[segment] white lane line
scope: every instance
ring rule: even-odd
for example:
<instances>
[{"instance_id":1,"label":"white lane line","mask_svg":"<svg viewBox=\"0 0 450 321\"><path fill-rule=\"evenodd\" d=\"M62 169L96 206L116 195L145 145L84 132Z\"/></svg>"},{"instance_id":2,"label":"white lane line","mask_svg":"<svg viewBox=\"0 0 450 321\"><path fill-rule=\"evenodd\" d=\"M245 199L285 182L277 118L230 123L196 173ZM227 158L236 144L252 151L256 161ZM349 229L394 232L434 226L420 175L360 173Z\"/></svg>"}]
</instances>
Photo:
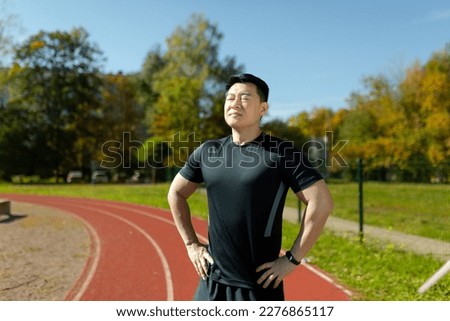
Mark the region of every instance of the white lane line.
<instances>
[{"instance_id":1,"label":"white lane line","mask_svg":"<svg viewBox=\"0 0 450 321\"><path fill-rule=\"evenodd\" d=\"M134 223L118 215L91 206L79 205L77 204L76 206L92 211L92 210L102 214L110 216L121 221L137 230L140 233L150 242L157 252L163 266L165 278L167 294L167 301L174 301L174 290L172 278L170 268L167 259L158 243L144 230L140 227Z\"/></svg>"},{"instance_id":2,"label":"white lane line","mask_svg":"<svg viewBox=\"0 0 450 321\"><path fill-rule=\"evenodd\" d=\"M137 214L143 215L149 217L159 220L168 224L176 227L176 225L173 220L168 219L157 215L152 213L147 212L142 210L136 209L131 208L114 204L105 204L106 206L122 210L131 211ZM197 234L197 235L199 239L202 243L208 243L208 238L198 233ZM149 211L151 210L149 207Z\"/></svg>"},{"instance_id":3,"label":"white lane line","mask_svg":"<svg viewBox=\"0 0 450 321\"><path fill-rule=\"evenodd\" d=\"M79 301L85 292L88 286L92 280L94 275L95 274L100 260L101 250L101 244L100 239L95 229L86 220L73 213L70 214L75 215L80 219L87 228L91 239L91 252L92 262L93 263L89 264L89 259L86 263L85 267L80 277L75 284L81 281L81 277L84 273L85 270L87 270L86 276L82 282L81 285L76 294L73 295L72 301ZM72 289L67 293L71 294Z\"/></svg>"},{"instance_id":4,"label":"white lane line","mask_svg":"<svg viewBox=\"0 0 450 321\"><path fill-rule=\"evenodd\" d=\"M81 221L87 229L91 241L90 248L90 257L93 258L87 260L79 277L75 282L73 287L67 291L66 295L64 300L79 301L85 292L93 277L98 267L101 254L101 244L100 239L96 231L88 221L66 208L65 207L66 203L61 201L62 208L51 205L53 204L40 203L41 199L36 201L36 199L26 199L25 203L46 207L53 208L59 211L61 211ZM47 200L45 197L43 200ZM18 202L24 202L21 200Z\"/></svg>"},{"instance_id":5,"label":"white lane line","mask_svg":"<svg viewBox=\"0 0 450 321\"><path fill-rule=\"evenodd\" d=\"M304 261L302 261L302 265L306 268L320 277L334 286L348 295L351 296L354 294L349 290L337 283L331 278L322 272L316 269L309 264Z\"/></svg>"},{"instance_id":6,"label":"white lane line","mask_svg":"<svg viewBox=\"0 0 450 321\"><path fill-rule=\"evenodd\" d=\"M304 259L301 264L310 271L334 286L348 295L351 296L354 294L349 290L337 283L331 278L319 270L308 264ZM171 225L176 226L174 221L168 219L157 215L146 212L146 211L135 209L128 207L115 204L111 204L107 203L106 206L122 210L130 211L159 220ZM208 238L198 233L197 234L201 242L206 243L208 242Z\"/></svg>"}]
</instances>

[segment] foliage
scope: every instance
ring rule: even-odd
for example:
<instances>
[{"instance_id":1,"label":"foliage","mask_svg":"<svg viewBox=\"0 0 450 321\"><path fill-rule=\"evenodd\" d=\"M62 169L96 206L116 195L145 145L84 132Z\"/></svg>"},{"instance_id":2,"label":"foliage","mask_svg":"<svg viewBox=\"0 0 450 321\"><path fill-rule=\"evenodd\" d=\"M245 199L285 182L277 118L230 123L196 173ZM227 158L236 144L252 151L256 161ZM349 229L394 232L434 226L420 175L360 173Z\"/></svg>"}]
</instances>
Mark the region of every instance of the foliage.
<instances>
[{"instance_id":1,"label":"foliage","mask_svg":"<svg viewBox=\"0 0 450 321\"><path fill-rule=\"evenodd\" d=\"M223 36L214 25L201 15L193 15L186 27L177 27L174 33L166 40L167 50L162 54L158 48L152 51L147 58L141 76L143 87L150 88L150 93L146 96L149 124L151 134L160 137L172 142L171 150L174 154L168 161L168 165L177 165L174 160L184 160L197 144L205 139L223 135L228 131L224 125L222 108L225 82L230 74L239 72L242 67L235 66L235 59L227 57L223 62L219 60L219 44Z\"/></svg>"},{"instance_id":2,"label":"foliage","mask_svg":"<svg viewBox=\"0 0 450 321\"><path fill-rule=\"evenodd\" d=\"M15 32L17 32L19 28L18 22L17 20L17 16L11 14L7 14L7 11L3 2L0 2L0 69L5 65L5 61L9 58L14 46Z\"/></svg>"},{"instance_id":3,"label":"foliage","mask_svg":"<svg viewBox=\"0 0 450 321\"><path fill-rule=\"evenodd\" d=\"M278 119L275 119L270 121L262 123L262 131L269 133L274 136L294 142L295 146L299 149L306 141L308 136L304 135L304 133L298 129L300 127L290 125L283 121Z\"/></svg>"},{"instance_id":4,"label":"foliage","mask_svg":"<svg viewBox=\"0 0 450 321\"><path fill-rule=\"evenodd\" d=\"M93 44L89 42L87 32L82 28L76 28L69 32L41 32L31 37L15 50L14 64L8 71L8 76L2 78L8 97L7 102L0 110L2 125L0 129L0 166L3 172L3 178L10 179L14 174L38 175L44 178L54 175L59 177L74 167L88 171L105 162L106 167L119 168L123 171L134 168L137 163L136 157L130 153L137 136L145 137L145 130L142 126L143 108L138 102L136 79L122 74L101 74L102 52ZM119 148L119 152L107 153L110 146ZM111 156L117 156L111 161Z\"/></svg>"},{"instance_id":5,"label":"foliage","mask_svg":"<svg viewBox=\"0 0 450 321\"><path fill-rule=\"evenodd\" d=\"M366 77L363 82L364 92L353 92L348 99L348 108L339 110L335 112L323 107L315 108L310 112L303 112L290 118L289 125L296 127L305 135L313 138L324 134L327 130L332 131L337 139L349 142L340 153L347 163L355 163L358 158L364 159L366 177L370 179L424 182L447 182L448 178L450 147L450 137L448 129L450 128L450 43L442 50L437 52L423 65L416 63L406 70L404 78L394 83L382 75ZM339 166L329 167L330 173L340 174L348 172L348 168Z\"/></svg>"},{"instance_id":6,"label":"foliage","mask_svg":"<svg viewBox=\"0 0 450 321\"><path fill-rule=\"evenodd\" d=\"M78 149L81 153L87 153L87 159L91 158L93 142L98 138L96 131L99 115L98 89L100 81L98 76L99 70L99 61L101 53L97 48L88 42L88 35L84 29L78 28L68 32L41 32L31 37L15 50L14 64L10 71L10 76L8 84L9 102L2 110L5 120L15 118L12 122L6 122L2 130L2 160L8 159L10 153L17 153L17 158L25 158L21 163L24 167L7 168L13 164L10 159L5 165L11 175L19 171L26 173L33 172L45 177L55 173L59 177L63 168L75 165L77 157L73 157L73 151ZM35 158L31 162L27 160L32 153Z\"/></svg>"},{"instance_id":7,"label":"foliage","mask_svg":"<svg viewBox=\"0 0 450 321\"><path fill-rule=\"evenodd\" d=\"M73 168L87 169L102 165L116 171L131 171L142 166L151 167L153 178L155 167L181 165L192 150L204 139L224 135L227 130L223 120L223 93L225 81L230 74L239 72L242 67L236 65L235 59L228 57L219 61L219 46L222 35L217 28L201 15L194 15L186 27L178 27L167 40L167 49L163 54L158 45L149 53L139 75L101 74L102 51L88 41L88 33L81 27L68 32L40 32L23 42L15 51L14 64L9 68L1 71L0 88L2 107L0 111L3 126L0 130L0 161L1 175L9 181L14 174L37 175L45 178L55 174L57 177ZM171 156L160 162L147 162L158 154ZM153 138L160 138L161 144L156 144ZM143 145L147 137L146 145L152 145L150 150ZM153 148L164 148L164 153L159 152ZM170 153L166 153L169 141ZM152 154L143 155L143 150Z\"/></svg>"},{"instance_id":8,"label":"foliage","mask_svg":"<svg viewBox=\"0 0 450 321\"><path fill-rule=\"evenodd\" d=\"M116 74L110 74L103 76L101 95L102 119L97 125L97 131L104 134L102 149L97 146L97 154L93 158L101 160L102 167L113 169L120 169L126 172L127 170L131 173L137 166L139 161L137 155L131 151L139 149L143 143L139 140L147 134L142 122L145 113L142 105L138 102L139 100L135 78L126 76L121 73ZM113 154L107 152L112 150L114 150Z\"/></svg>"},{"instance_id":9,"label":"foliage","mask_svg":"<svg viewBox=\"0 0 450 321\"><path fill-rule=\"evenodd\" d=\"M223 119L224 86L229 75L241 72L244 67L237 64L235 57L220 58L219 51L223 35L218 28L202 15L194 14L186 25L177 27L167 39L165 49L158 44L150 50L139 74L103 74L101 64L104 58L99 48L89 41L88 33L82 28L76 28L68 32L40 32L32 36L15 48L14 64L0 70L0 177L9 180L13 174L36 175L46 178L52 175L58 176L72 168L91 168L102 164L116 171L130 172L143 166L156 178L155 168L181 166L190 152L203 140L228 135L229 129ZM384 75L368 76L363 81L363 89L350 93L345 108L334 110L325 106L314 107L310 112L304 111L291 117L288 121L274 120L264 123L262 128L276 136L293 140L298 147L308 150L315 145L325 147L317 157L317 167L325 157L320 169L327 176L354 180L355 172L354 165L359 157L364 160L365 178L383 181L430 182L448 183L450 149L450 43L441 50L436 52L423 64L417 62L402 73L404 78L393 81ZM0 18L0 52L11 48L13 38L7 28L14 27L13 20Z\"/></svg>"}]
</instances>

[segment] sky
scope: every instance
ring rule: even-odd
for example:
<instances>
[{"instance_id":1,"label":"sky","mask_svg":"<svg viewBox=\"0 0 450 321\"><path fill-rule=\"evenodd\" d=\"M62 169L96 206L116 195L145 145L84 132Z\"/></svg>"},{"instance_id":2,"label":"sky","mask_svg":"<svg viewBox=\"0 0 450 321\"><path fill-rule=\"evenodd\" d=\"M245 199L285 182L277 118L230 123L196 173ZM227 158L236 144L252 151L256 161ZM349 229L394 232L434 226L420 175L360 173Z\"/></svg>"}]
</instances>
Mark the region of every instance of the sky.
<instances>
[{"instance_id":1,"label":"sky","mask_svg":"<svg viewBox=\"0 0 450 321\"><path fill-rule=\"evenodd\" d=\"M286 119L290 116L322 106L336 110L347 106L346 101L352 92L364 90L362 81L364 77L382 74L397 80L402 72L416 62L425 63L434 52L441 50L450 42L450 0L382 0L372 1L350 0L280 0L276 1L248 0L93 0L3 0L4 8L0 18L6 13L15 15L21 27L16 40L22 41L42 30L49 32L58 30L69 31L75 27L84 27L89 34L90 41L97 44L107 59L104 65L104 72L139 72L148 52L160 44L164 50L166 40L178 26L186 26L192 14L201 12L223 35L219 50L221 59L227 56L235 57L237 62L245 67L245 72L252 73L264 79L270 87L269 104L269 118Z\"/></svg>"}]
</instances>

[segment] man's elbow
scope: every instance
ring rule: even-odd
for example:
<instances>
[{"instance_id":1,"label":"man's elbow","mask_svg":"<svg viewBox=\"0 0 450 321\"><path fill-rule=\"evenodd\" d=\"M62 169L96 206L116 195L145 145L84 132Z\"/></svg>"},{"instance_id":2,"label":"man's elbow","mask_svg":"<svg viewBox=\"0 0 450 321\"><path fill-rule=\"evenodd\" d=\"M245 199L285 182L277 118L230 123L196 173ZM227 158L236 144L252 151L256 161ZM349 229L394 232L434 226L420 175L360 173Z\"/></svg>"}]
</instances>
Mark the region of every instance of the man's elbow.
<instances>
[{"instance_id":1,"label":"man's elbow","mask_svg":"<svg viewBox=\"0 0 450 321\"><path fill-rule=\"evenodd\" d=\"M334 208L334 203L332 199L330 198L326 203L325 201L324 207L324 211L326 216L328 217L330 215Z\"/></svg>"},{"instance_id":2,"label":"man's elbow","mask_svg":"<svg viewBox=\"0 0 450 321\"><path fill-rule=\"evenodd\" d=\"M166 197L167 199L168 204L170 205L173 200L173 195L171 191L169 189L169 192L168 192Z\"/></svg>"},{"instance_id":3,"label":"man's elbow","mask_svg":"<svg viewBox=\"0 0 450 321\"><path fill-rule=\"evenodd\" d=\"M166 197L169 204L169 206L175 202L176 202L178 195L178 193L176 189L175 190L173 183L170 187Z\"/></svg>"},{"instance_id":4,"label":"man's elbow","mask_svg":"<svg viewBox=\"0 0 450 321\"><path fill-rule=\"evenodd\" d=\"M328 217L332 212L334 208L334 203L328 191L327 193L323 193L322 197L316 201L319 201L316 203L320 206L319 207L320 210L318 211L323 218L325 219L329 218Z\"/></svg>"},{"instance_id":5,"label":"man's elbow","mask_svg":"<svg viewBox=\"0 0 450 321\"><path fill-rule=\"evenodd\" d=\"M167 194L167 200L170 206L177 204L180 201L186 201L188 197L180 190L172 186L169 190Z\"/></svg>"}]
</instances>

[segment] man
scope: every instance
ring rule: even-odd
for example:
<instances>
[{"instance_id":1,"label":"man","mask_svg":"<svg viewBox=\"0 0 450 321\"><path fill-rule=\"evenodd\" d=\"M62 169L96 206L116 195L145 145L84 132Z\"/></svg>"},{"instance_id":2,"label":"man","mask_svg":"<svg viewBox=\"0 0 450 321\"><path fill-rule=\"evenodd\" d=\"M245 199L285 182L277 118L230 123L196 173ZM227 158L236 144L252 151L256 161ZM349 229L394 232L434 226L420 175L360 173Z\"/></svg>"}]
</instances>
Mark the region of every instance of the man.
<instances>
[{"instance_id":1,"label":"man","mask_svg":"<svg viewBox=\"0 0 450 321\"><path fill-rule=\"evenodd\" d=\"M260 125L261 117L267 113L269 88L263 80L251 74L242 74L230 78L226 88L226 99L224 105L224 119L231 129L232 135L224 138L205 142L191 154L186 164L173 180L168 195L169 204L177 227L187 249L188 255L201 279L194 300L284 300L282 280L296 268L317 240L332 209L332 200L324 181L318 172L307 162L305 157L290 143L261 132ZM299 235L286 255L280 256L282 227L282 213L288 188L292 189L299 199L307 205ZM191 222L190 211L187 199L201 183L205 184L208 199L209 219L209 245L200 244Z\"/></svg>"}]
</instances>

